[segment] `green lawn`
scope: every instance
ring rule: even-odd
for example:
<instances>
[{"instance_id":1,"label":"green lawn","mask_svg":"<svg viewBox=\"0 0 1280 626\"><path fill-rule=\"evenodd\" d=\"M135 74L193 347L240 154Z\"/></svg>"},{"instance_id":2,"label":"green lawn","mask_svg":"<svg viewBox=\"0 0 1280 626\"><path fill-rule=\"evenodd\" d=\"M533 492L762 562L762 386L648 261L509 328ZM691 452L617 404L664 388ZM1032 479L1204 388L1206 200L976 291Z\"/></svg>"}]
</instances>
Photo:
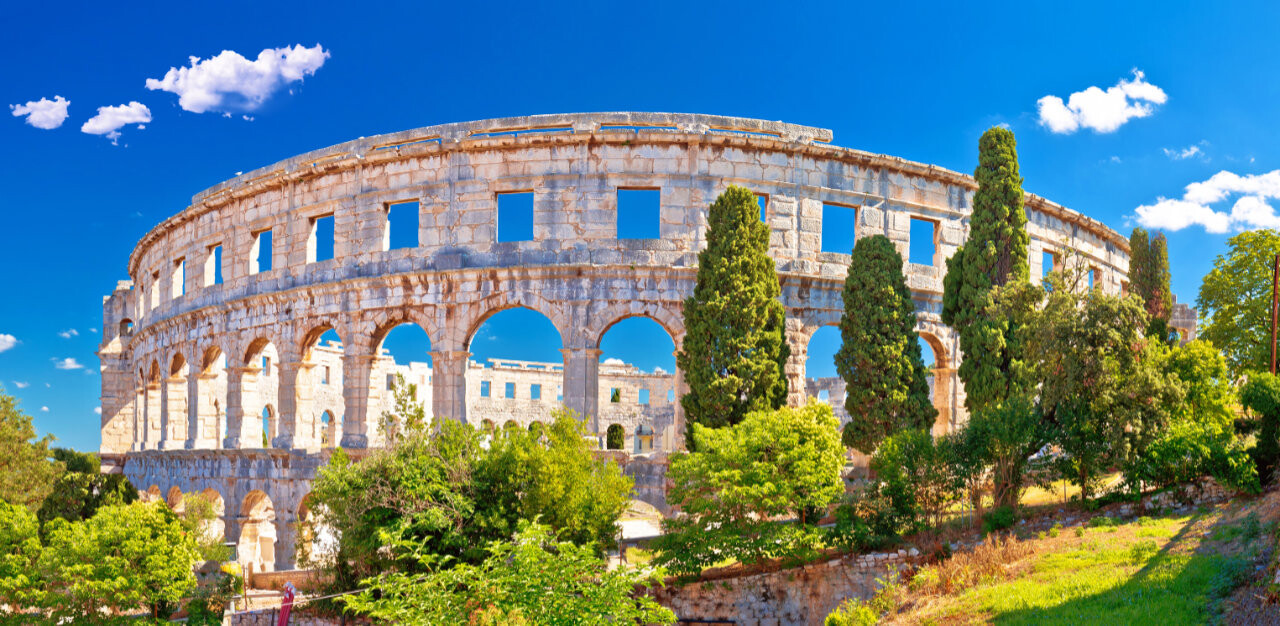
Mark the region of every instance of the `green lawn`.
<instances>
[{"instance_id":1,"label":"green lawn","mask_svg":"<svg viewBox=\"0 0 1280 626\"><path fill-rule=\"evenodd\" d=\"M1249 544L1261 534L1255 517L1251 523L1241 518L1222 522L1220 511L1188 516L1139 520L1117 526L1085 528L1079 536L1074 528L1066 528L1056 537L1036 538L1033 555L1011 565L1008 578L991 581L948 595L912 598L904 612L885 620L894 623L1101 624L1202 624L1213 621L1219 611L1222 599L1253 570Z\"/></svg>"}]
</instances>

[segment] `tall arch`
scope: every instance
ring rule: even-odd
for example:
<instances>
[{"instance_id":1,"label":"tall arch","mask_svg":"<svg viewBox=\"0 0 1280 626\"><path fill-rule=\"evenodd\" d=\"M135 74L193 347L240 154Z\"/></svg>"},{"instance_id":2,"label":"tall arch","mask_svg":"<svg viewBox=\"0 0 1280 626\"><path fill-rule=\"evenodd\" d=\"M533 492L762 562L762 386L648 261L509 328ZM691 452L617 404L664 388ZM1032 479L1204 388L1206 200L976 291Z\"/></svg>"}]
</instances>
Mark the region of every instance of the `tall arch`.
<instances>
[{"instance_id":1,"label":"tall arch","mask_svg":"<svg viewBox=\"0 0 1280 626\"><path fill-rule=\"evenodd\" d=\"M168 365L167 374L161 385L162 428L161 447L165 449L185 448L189 428L188 407L188 381L190 377L190 367L182 352L175 352Z\"/></svg>"},{"instance_id":2,"label":"tall arch","mask_svg":"<svg viewBox=\"0 0 1280 626\"><path fill-rule=\"evenodd\" d=\"M436 352L429 331L421 322L423 315L402 315L384 320L376 327L370 338L372 357L368 364L365 385L368 401L370 440L381 444L385 437L379 417L386 415L398 415L395 399L396 391L402 380L406 387L402 391L410 396L412 401L420 405L426 418L430 421L436 414L435 399L438 385L446 382L436 366L440 353ZM442 356L447 363L450 355L446 354Z\"/></svg>"},{"instance_id":3,"label":"tall arch","mask_svg":"<svg viewBox=\"0 0 1280 626\"><path fill-rule=\"evenodd\" d=\"M324 410L336 411L343 402L343 376L345 345L337 327L328 320L309 326L298 346L297 360L281 364L280 372L279 415L280 426L272 441L274 447L289 449L319 449L321 445L320 415Z\"/></svg>"},{"instance_id":4,"label":"tall arch","mask_svg":"<svg viewBox=\"0 0 1280 626\"><path fill-rule=\"evenodd\" d=\"M199 373L195 377L193 400L195 404L193 422L192 447L199 449L220 447L227 436L227 407L228 367L226 355L220 347L213 345L205 348L201 356Z\"/></svg>"},{"instance_id":5,"label":"tall arch","mask_svg":"<svg viewBox=\"0 0 1280 626\"><path fill-rule=\"evenodd\" d=\"M647 437L645 452L654 449L673 450L683 430L680 398L683 394L682 380L675 363L676 346L672 319L661 314L667 311L659 307L654 310L622 310L604 318L600 334L593 338L598 353L596 374L598 390L596 396L599 424L621 425L627 438L619 449L634 453L637 449L635 435L642 433ZM601 435L602 447L609 433L607 428Z\"/></svg>"},{"instance_id":6,"label":"tall arch","mask_svg":"<svg viewBox=\"0 0 1280 626\"><path fill-rule=\"evenodd\" d=\"M199 497L210 502L214 518L210 520L204 530L207 539L218 542L225 542L226 514L225 501L220 493L212 488L206 488L200 492Z\"/></svg>"},{"instance_id":7,"label":"tall arch","mask_svg":"<svg viewBox=\"0 0 1280 626\"><path fill-rule=\"evenodd\" d=\"M225 448L261 448L263 431L261 418L264 407L279 405L279 373L280 355L274 343L265 337L257 336L243 345L242 359L237 367L229 368L227 392L228 406L228 433Z\"/></svg>"},{"instance_id":8,"label":"tall arch","mask_svg":"<svg viewBox=\"0 0 1280 626\"><path fill-rule=\"evenodd\" d=\"M467 423L479 425L486 419L496 422L506 420L511 414L518 415L522 427L537 419L545 419L563 402L571 407L561 331L553 318L538 310L517 304L505 303L478 317L466 339L464 352L450 354L447 362L438 351L434 353L435 376L447 376L462 389L449 390L450 395L460 393L466 401L460 406L452 406L453 414L436 412L440 417L453 417L460 414Z\"/></svg>"},{"instance_id":9,"label":"tall arch","mask_svg":"<svg viewBox=\"0 0 1280 626\"><path fill-rule=\"evenodd\" d=\"M237 559L246 572L266 572L275 570L275 545L278 535L276 524L276 514L273 503L267 494L259 490L250 491L244 498L240 508L241 527L237 543Z\"/></svg>"}]
</instances>

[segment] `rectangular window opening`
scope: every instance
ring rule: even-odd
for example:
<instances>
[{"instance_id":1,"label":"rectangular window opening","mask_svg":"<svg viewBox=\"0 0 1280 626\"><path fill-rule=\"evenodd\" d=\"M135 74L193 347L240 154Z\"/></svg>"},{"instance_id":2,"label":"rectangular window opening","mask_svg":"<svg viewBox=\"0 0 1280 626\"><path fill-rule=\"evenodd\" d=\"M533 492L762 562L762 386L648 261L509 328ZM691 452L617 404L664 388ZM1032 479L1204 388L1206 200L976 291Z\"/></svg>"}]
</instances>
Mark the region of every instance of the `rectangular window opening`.
<instances>
[{"instance_id":1,"label":"rectangular window opening","mask_svg":"<svg viewBox=\"0 0 1280 626\"><path fill-rule=\"evenodd\" d=\"M210 286L222 283L222 244L217 244L209 248L204 267L204 286Z\"/></svg>"},{"instance_id":2,"label":"rectangular window opening","mask_svg":"<svg viewBox=\"0 0 1280 626\"><path fill-rule=\"evenodd\" d=\"M1051 251L1042 251L1042 278L1047 278L1051 273L1057 269L1057 256Z\"/></svg>"},{"instance_id":3,"label":"rectangular window opening","mask_svg":"<svg viewBox=\"0 0 1280 626\"><path fill-rule=\"evenodd\" d=\"M250 263L249 272L251 275L263 272L267 272L271 270L272 255L272 230L264 230L253 234L254 242L250 252Z\"/></svg>"},{"instance_id":4,"label":"rectangular window opening","mask_svg":"<svg viewBox=\"0 0 1280 626\"><path fill-rule=\"evenodd\" d=\"M160 276L159 272L153 272L152 277L150 291L150 301L149 303L150 309L154 309L158 307L160 302Z\"/></svg>"},{"instance_id":5,"label":"rectangular window opening","mask_svg":"<svg viewBox=\"0 0 1280 626\"><path fill-rule=\"evenodd\" d=\"M515 382L507 382L504 386L504 394L505 398L511 399L515 398Z\"/></svg>"},{"instance_id":6,"label":"rectangular window opening","mask_svg":"<svg viewBox=\"0 0 1280 626\"><path fill-rule=\"evenodd\" d=\"M1100 287L1100 282L1098 279L1098 269L1091 267L1088 271L1087 275L1088 287L1090 290L1094 290Z\"/></svg>"},{"instance_id":7,"label":"rectangular window opening","mask_svg":"<svg viewBox=\"0 0 1280 626\"><path fill-rule=\"evenodd\" d=\"M937 249L936 241L937 223L933 221L910 217L909 262L922 265L934 265Z\"/></svg>"},{"instance_id":8,"label":"rectangular window opening","mask_svg":"<svg viewBox=\"0 0 1280 626\"><path fill-rule=\"evenodd\" d=\"M638 393L638 404L643 405L650 405L650 389L640 389Z\"/></svg>"},{"instance_id":9,"label":"rectangular window opening","mask_svg":"<svg viewBox=\"0 0 1280 626\"><path fill-rule=\"evenodd\" d=\"M387 230L384 250L389 250L407 248L416 248L419 244L419 217L420 205L418 201L395 202L387 205Z\"/></svg>"},{"instance_id":10,"label":"rectangular window opening","mask_svg":"<svg viewBox=\"0 0 1280 626\"><path fill-rule=\"evenodd\" d=\"M767 222L767 211L769 196L768 194L758 193L754 193L759 210L759 215L761 222Z\"/></svg>"},{"instance_id":11,"label":"rectangular window opening","mask_svg":"<svg viewBox=\"0 0 1280 626\"><path fill-rule=\"evenodd\" d=\"M311 222L310 235L308 241L308 263L320 262L334 258L334 215L329 215L312 218Z\"/></svg>"},{"instance_id":12,"label":"rectangular window opening","mask_svg":"<svg viewBox=\"0 0 1280 626\"><path fill-rule=\"evenodd\" d=\"M271 376L271 361L270 357L264 355L261 360L261 367L263 376Z\"/></svg>"},{"instance_id":13,"label":"rectangular window opening","mask_svg":"<svg viewBox=\"0 0 1280 626\"><path fill-rule=\"evenodd\" d=\"M675 400L675 389L669 389L667 395L667 401L672 404Z\"/></svg>"},{"instance_id":14,"label":"rectangular window opening","mask_svg":"<svg viewBox=\"0 0 1280 626\"><path fill-rule=\"evenodd\" d=\"M541 384L532 384L530 387L530 399L535 400L541 400Z\"/></svg>"},{"instance_id":15,"label":"rectangular window opening","mask_svg":"<svg viewBox=\"0 0 1280 626\"><path fill-rule=\"evenodd\" d=\"M386 389L390 391L394 390L396 382L396 376L393 372L392 374L387 374L386 379Z\"/></svg>"},{"instance_id":16,"label":"rectangular window opening","mask_svg":"<svg viewBox=\"0 0 1280 626\"><path fill-rule=\"evenodd\" d=\"M480 386L480 396L484 398L489 398L491 395L491 385L490 381L481 381Z\"/></svg>"},{"instance_id":17,"label":"rectangular window opening","mask_svg":"<svg viewBox=\"0 0 1280 626\"><path fill-rule=\"evenodd\" d=\"M820 251L846 254L850 254L856 241L857 221L857 208L841 205L823 203L822 208L821 237Z\"/></svg>"},{"instance_id":18,"label":"rectangular window opening","mask_svg":"<svg viewBox=\"0 0 1280 626\"><path fill-rule=\"evenodd\" d=\"M321 379L321 384L326 385L330 385L330 366L327 365L323 367Z\"/></svg>"},{"instance_id":19,"label":"rectangular window opening","mask_svg":"<svg viewBox=\"0 0 1280 626\"><path fill-rule=\"evenodd\" d=\"M661 193L659 189L635 189L619 188L617 192L617 208L616 237L620 239L656 239L660 237L660 197Z\"/></svg>"},{"instance_id":20,"label":"rectangular window opening","mask_svg":"<svg viewBox=\"0 0 1280 626\"><path fill-rule=\"evenodd\" d=\"M622 399L621 388L610 388L610 403L620 403Z\"/></svg>"},{"instance_id":21,"label":"rectangular window opening","mask_svg":"<svg viewBox=\"0 0 1280 626\"><path fill-rule=\"evenodd\" d=\"M181 297L185 294L185 259L179 259L175 262L173 272L171 277L172 281L171 290L171 297L175 299Z\"/></svg>"},{"instance_id":22,"label":"rectangular window opening","mask_svg":"<svg viewBox=\"0 0 1280 626\"><path fill-rule=\"evenodd\" d=\"M533 215L534 195L533 191L523 192L499 193L497 197L497 242L529 241L533 240Z\"/></svg>"}]
</instances>

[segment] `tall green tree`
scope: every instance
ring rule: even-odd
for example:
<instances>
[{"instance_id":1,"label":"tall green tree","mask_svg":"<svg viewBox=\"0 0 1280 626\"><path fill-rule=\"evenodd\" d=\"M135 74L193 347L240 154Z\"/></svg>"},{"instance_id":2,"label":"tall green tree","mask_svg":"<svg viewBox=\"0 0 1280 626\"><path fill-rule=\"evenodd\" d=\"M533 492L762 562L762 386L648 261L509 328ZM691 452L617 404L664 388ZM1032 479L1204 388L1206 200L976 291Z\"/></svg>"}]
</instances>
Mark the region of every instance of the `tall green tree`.
<instances>
[{"instance_id":1,"label":"tall green tree","mask_svg":"<svg viewBox=\"0 0 1280 626\"><path fill-rule=\"evenodd\" d=\"M1241 233L1227 240L1229 250L1216 258L1213 268L1204 278L1196 302L1202 320L1206 321L1198 331L1198 338L1208 340L1223 352L1233 377L1237 378L1249 371L1268 371L1270 366L1270 311L1273 263L1276 254L1280 253L1280 230L1260 229Z\"/></svg>"},{"instance_id":2,"label":"tall green tree","mask_svg":"<svg viewBox=\"0 0 1280 626\"><path fill-rule=\"evenodd\" d=\"M1142 299L1149 319L1147 335L1167 340L1169 333L1168 324L1171 316L1173 303L1170 285L1170 274L1168 263L1167 241L1162 233L1157 233L1153 239L1143 228L1134 228L1130 238L1130 262L1129 275L1131 290Z\"/></svg>"},{"instance_id":3,"label":"tall green tree","mask_svg":"<svg viewBox=\"0 0 1280 626\"><path fill-rule=\"evenodd\" d=\"M63 471L63 463L53 460L49 446L54 439L51 434L37 439L31 417L21 411L16 398L6 394L0 387L0 499L13 504L19 504L34 512L52 489L54 481Z\"/></svg>"},{"instance_id":4,"label":"tall green tree","mask_svg":"<svg viewBox=\"0 0 1280 626\"><path fill-rule=\"evenodd\" d=\"M712 203L708 215L707 248L698 254L697 280L693 295L685 300L683 309L686 337L676 359L690 390L680 399L690 428L695 424L717 427L738 423L750 411L779 408L786 401L787 389L784 367L790 353L784 334L784 309L779 299L780 287L774 262L768 254L768 229L759 218L759 209L752 191L732 185Z\"/></svg>"},{"instance_id":5,"label":"tall green tree","mask_svg":"<svg viewBox=\"0 0 1280 626\"><path fill-rule=\"evenodd\" d=\"M24 611L42 605L43 585L37 567L42 548L39 540L37 519L25 506L13 505L0 500L0 623L17 623Z\"/></svg>"},{"instance_id":6,"label":"tall green tree","mask_svg":"<svg viewBox=\"0 0 1280 626\"><path fill-rule=\"evenodd\" d=\"M902 270L903 260L891 241L882 234L859 239L854 247L843 291L844 310L840 323L842 343L834 358L837 371L846 383L845 407L852 419L844 428L843 444L871 454L883 438L904 429L929 429L938 413L929 400L927 372L923 364L918 334L914 330L916 319L915 307Z\"/></svg>"},{"instance_id":7,"label":"tall green tree","mask_svg":"<svg viewBox=\"0 0 1280 626\"><path fill-rule=\"evenodd\" d=\"M972 412L1008 397L1018 384L1013 372L1020 357L1015 332L1007 317L994 313L992 289L1015 281L1026 281L1029 273L1027 258L1028 237L1023 202L1022 178L1019 173L1015 137L1009 129L994 127L984 133L979 143L979 163L974 175L978 185L974 198L968 239L948 261L944 280L943 321L959 331L964 358L957 372L965 385L967 406Z\"/></svg>"}]
</instances>

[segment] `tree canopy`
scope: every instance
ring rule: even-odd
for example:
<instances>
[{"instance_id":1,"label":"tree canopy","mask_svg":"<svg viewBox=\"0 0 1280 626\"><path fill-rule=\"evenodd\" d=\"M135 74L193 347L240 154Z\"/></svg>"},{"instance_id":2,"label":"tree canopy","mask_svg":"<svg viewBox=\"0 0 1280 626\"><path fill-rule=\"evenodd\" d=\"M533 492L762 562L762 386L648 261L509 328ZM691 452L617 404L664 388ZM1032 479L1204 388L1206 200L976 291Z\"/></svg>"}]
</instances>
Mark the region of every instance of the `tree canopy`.
<instances>
[{"instance_id":1,"label":"tree canopy","mask_svg":"<svg viewBox=\"0 0 1280 626\"><path fill-rule=\"evenodd\" d=\"M685 300L683 310L686 335L676 361L690 389L680 399L689 425L700 424L714 427L736 424L750 411L778 408L785 402L788 384L783 370L790 353L784 334L784 308L779 299L780 287L773 259L768 254L769 229L761 222L755 195L745 188L731 186L712 203L708 215L707 248L699 253L695 292Z\"/></svg>"},{"instance_id":2,"label":"tree canopy","mask_svg":"<svg viewBox=\"0 0 1280 626\"><path fill-rule=\"evenodd\" d=\"M1167 241L1163 234L1158 232L1152 239L1143 228L1134 228L1130 238L1130 262L1129 277L1131 290L1141 298L1149 319L1148 335L1165 340L1169 334L1168 323L1172 314L1173 300L1170 285L1170 271L1168 265Z\"/></svg>"},{"instance_id":3,"label":"tree canopy","mask_svg":"<svg viewBox=\"0 0 1280 626\"><path fill-rule=\"evenodd\" d=\"M927 375L922 359L918 336L914 329L916 321L915 307L902 270L902 258L889 239L882 235L860 238L855 245L843 290L844 311L840 323L842 343L835 356L836 369L846 383L845 407L852 419L844 428L843 443L870 454L883 438L903 429L929 429L938 413L930 402Z\"/></svg>"},{"instance_id":4,"label":"tree canopy","mask_svg":"<svg viewBox=\"0 0 1280 626\"><path fill-rule=\"evenodd\" d=\"M1243 232L1228 239L1228 251L1215 259L1213 268L1204 278L1196 301L1203 324L1198 330L1198 337L1209 341L1223 352L1233 377L1238 377L1249 371L1268 371L1270 366L1270 342L1272 270L1275 257L1280 251L1280 230L1261 229Z\"/></svg>"},{"instance_id":5,"label":"tree canopy","mask_svg":"<svg viewBox=\"0 0 1280 626\"><path fill-rule=\"evenodd\" d=\"M55 479L63 470L63 463L53 460L49 445L54 439L51 434L37 439L31 417L21 411L16 398L5 393L0 388L0 500L21 505L34 512L51 490Z\"/></svg>"}]
</instances>

